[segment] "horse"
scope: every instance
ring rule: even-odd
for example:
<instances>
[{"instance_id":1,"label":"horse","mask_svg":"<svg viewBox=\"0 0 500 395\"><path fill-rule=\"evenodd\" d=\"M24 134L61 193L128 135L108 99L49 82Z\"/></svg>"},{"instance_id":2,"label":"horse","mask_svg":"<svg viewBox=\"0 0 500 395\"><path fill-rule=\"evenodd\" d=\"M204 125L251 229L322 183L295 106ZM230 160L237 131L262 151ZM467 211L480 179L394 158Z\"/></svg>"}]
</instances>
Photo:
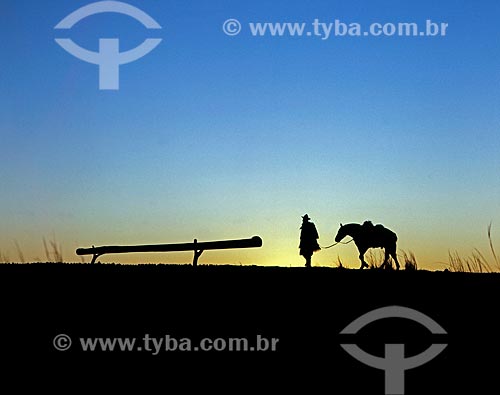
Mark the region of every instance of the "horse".
<instances>
[{"instance_id":1,"label":"horse","mask_svg":"<svg viewBox=\"0 0 500 395\"><path fill-rule=\"evenodd\" d=\"M392 231L386 228L382 225L374 225L369 221L367 221L363 224L352 223L344 225L341 224L337 234L335 238L335 242L338 243L347 236L351 236L358 249L359 253L359 258L361 262L361 269L369 266L364 260L364 255L369 248L383 248L385 251L385 258L382 266L387 268L388 260L391 255L396 265L398 271L400 267L397 257L396 250L397 235Z\"/></svg>"}]
</instances>

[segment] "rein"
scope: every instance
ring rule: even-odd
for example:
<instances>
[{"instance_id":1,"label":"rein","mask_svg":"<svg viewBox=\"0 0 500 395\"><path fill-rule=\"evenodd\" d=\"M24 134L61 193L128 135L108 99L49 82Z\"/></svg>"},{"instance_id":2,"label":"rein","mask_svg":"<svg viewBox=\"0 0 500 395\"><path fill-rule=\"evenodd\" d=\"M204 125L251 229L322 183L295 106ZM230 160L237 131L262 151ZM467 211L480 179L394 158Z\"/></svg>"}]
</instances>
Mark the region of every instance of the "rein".
<instances>
[{"instance_id":1,"label":"rein","mask_svg":"<svg viewBox=\"0 0 500 395\"><path fill-rule=\"evenodd\" d=\"M320 247L323 249L328 249L333 247L339 244L341 244L345 245L350 243L355 240L353 239L350 240L346 242L341 242L343 241L337 242L329 246L325 247Z\"/></svg>"}]
</instances>

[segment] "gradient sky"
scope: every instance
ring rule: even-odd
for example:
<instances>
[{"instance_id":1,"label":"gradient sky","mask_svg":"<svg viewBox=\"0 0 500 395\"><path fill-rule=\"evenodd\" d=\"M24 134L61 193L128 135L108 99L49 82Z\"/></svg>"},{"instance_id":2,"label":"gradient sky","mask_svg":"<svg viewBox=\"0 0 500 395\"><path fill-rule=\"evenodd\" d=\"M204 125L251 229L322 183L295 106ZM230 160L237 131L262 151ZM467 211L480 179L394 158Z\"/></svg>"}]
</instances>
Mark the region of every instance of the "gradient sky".
<instances>
[{"instance_id":1,"label":"gradient sky","mask_svg":"<svg viewBox=\"0 0 500 395\"><path fill-rule=\"evenodd\" d=\"M492 0L472 1L367 1L200 1L129 0L162 24L162 31L149 31L126 15L100 14L81 21L71 31L61 33L86 48L97 51L99 38L120 37L122 49L131 49L150 36L164 39L160 46L145 58L121 68L120 91L98 91L98 67L81 61L66 53L53 41L62 34L52 28L69 13L92 1L3 0L0 4L0 145L2 149L0 172L0 252L17 261L16 240L28 261L45 258L42 237L58 239L66 261L80 261L73 250L89 245L162 243L239 238L261 235L265 246L258 250L206 252L199 262L295 266L304 265L297 248L301 215L308 213L317 225L322 246L331 244L340 222L361 222L367 219L386 225L399 235L399 248L414 251L422 268L442 268L450 249L467 256L475 246L487 252L486 227L491 220L498 243L500 230L500 2ZM331 38L325 42L313 37L252 38L245 24L252 22L312 22L316 17L325 22L423 22L427 19L449 23L447 37ZM192 253L107 256L102 262L190 262ZM353 244L316 253L313 264L334 266L338 254L347 266L359 266ZM221 31L223 21L237 17L244 26L241 34L230 38Z\"/></svg>"}]
</instances>

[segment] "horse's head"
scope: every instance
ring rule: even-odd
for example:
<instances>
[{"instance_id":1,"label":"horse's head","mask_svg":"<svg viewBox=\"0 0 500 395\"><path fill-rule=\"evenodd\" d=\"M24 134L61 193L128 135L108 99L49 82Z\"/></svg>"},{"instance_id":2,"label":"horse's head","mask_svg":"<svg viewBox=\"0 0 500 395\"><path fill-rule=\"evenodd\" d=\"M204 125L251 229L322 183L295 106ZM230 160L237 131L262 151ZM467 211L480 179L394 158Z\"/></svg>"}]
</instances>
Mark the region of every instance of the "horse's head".
<instances>
[{"instance_id":1,"label":"horse's head","mask_svg":"<svg viewBox=\"0 0 500 395\"><path fill-rule=\"evenodd\" d=\"M346 231L344 227L341 222L340 227L335 238L335 242L339 242L345 237L347 236Z\"/></svg>"}]
</instances>

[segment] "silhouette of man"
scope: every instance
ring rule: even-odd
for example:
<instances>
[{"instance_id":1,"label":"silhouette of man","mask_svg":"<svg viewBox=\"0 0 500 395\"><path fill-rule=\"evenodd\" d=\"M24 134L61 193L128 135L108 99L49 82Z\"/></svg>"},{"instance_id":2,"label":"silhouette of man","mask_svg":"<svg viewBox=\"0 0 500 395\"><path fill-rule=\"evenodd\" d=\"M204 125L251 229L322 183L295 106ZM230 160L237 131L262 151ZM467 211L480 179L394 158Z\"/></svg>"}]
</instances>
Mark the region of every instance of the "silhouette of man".
<instances>
[{"instance_id":1,"label":"silhouette of man","mask_svg":"<svg viewBox=\"0 0 500 395\"><path fill-rule=\"evenodd\" d=\"M311 267L311 260L313 253L320 250L317 240L319 237L317 230L314 223L310 222L310 217L306 214L301 218L303 219L301 228L300 241L300 255L304 257L306 261L305 267Z\"/></svg>"}]
</instances>

